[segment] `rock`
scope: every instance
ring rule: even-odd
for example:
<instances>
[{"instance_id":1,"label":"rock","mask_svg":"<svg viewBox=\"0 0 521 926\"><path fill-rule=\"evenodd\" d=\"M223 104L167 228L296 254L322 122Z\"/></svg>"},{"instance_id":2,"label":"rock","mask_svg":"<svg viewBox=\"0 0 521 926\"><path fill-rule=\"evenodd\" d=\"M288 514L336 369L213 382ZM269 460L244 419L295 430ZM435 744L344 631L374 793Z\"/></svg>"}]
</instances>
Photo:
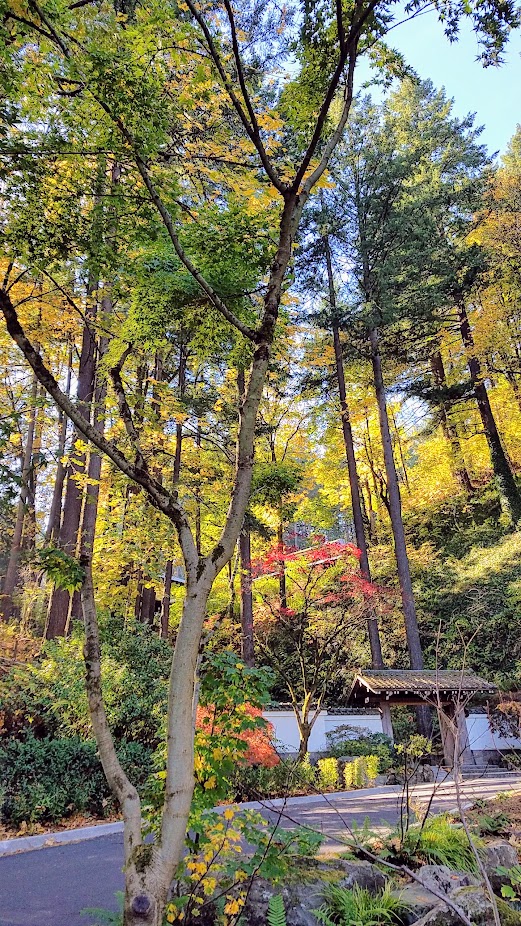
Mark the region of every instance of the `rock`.
<instances>
[{"instance_id":1,"label":"rock","mask_svg":"<svg viewBox=\"0 0 521 926\"><path fill-rule=\"evenodd\" d=\"M324 901L324 893L330 883L347 889L357 885L373 892L380 890L385 886L387 878L380 870L368 862L336 859L330 861L318 859L305 864L299 863L293 879L287 881L283 887L276 886L264 879L256 879L251 888L240 922L252 926L265 926L268 906L270 897L275 894L282 894L286 912L287 926L318 926L318 921L313 911L320 907Z\"/></svg>"},{"instance_id":2,"label":"rock","mask_svg":"<svg viewBox=\"0 0 521 926\"><path fill-rule=\"evenodd\" d=\"M422 917L414 923L414 926L457 926L462 926L461 920L456 915L456 914L444 905L440 903L429 911Z\"/></svg>"},{"instance_id":3,"label":"rock","mask_svg":"<svg viewBox=\"0 0 521 926\"><path fill-rule=\"evenodd\" d=\"M508 883L508 877L498 874L495 869L499 866L510 868L519 865L519 858L516 850L510 843L503 840L496 840L485 845L483 860L487 874L495 891L499 891L502 885Z\"/></svg>"},{"instance_id":4,"label":"rock","mask_svg":"<svg viewBox=\"0 0 521 926\"><path fill-rule=\"evenodd\" d=\"M455 889L459 887L470 886L479 886L479 880L475 877L467 872L462 872L454 871L443 865L424 865L418 870L417 874L421 879L423 885L427 888L432 886L445 894L449 894Z\"/></svg>"},{"instance_id":5,"label":"rock","mask_svg":"<svg viewBox=\"0 0 521 926\"><path fill-rule=\"evenodd\" d=\"M276 894L282 894L286 913L286 920L287 926L318 926L318 920L312 911L317 909L323 902L324 883L318 882L295 884L290 884L283 887L277 886L263 879L256 879L251 887L245 907L241 916L241 923L250 926L265 926L270 897Z\"/></svg>"},{"instance_id":6,"label":"rock","mask_svg":"<svg viewBox=\"0 0 521 926\"><path fill-rule=\"evenodd\" d=\"M347 888L352 888L355 884L372 892L376 892L384 889L389 877L374 865L367 861L357 861L339 860L335 862L335 867L339 867L344 871L341 879L337 882L339 886Z\"/></svg>"},{"instance_id":7,"label":"rock","mask_svg":"<svg viewBox=\"0 0 521 926\"><path fill-rule=\"evenodd\" d=\"M482 887L473 885L459 887L452 891L449 896L452 901L459 906L474 926L494 926L495 922L492 903L487 893ZM458 914L443 903L439 902L414 922L414 926L462 926L462 922ZM503 900L495 897L501 920L502 926L521 926L521 913L513 908ZM408 891L403 891L403 900L407 901ZM411 915L415 909L419 911L419 907L412 907ZM406 921L411 924L411 918Z\"/></svg>"},{"instance_id":8,"label":"rock","mask_svg":"<svg viewBox=\"0 0 521 926\"><path fill-rule=\"evenodd\" d=\"M413 882L400 889L393 890L393 895L403 902L407 906L401 918L406 925L415 923L432 909L440 904L439 899L423 886L417 883Z\"/></svg>"},{"instance_id":9,"label":"rock","mask_svg":"<svg viewBox=\"0 0 521 926\"><path fill-rule=\"evenodd\" d=\"M435 774L434 770L431 766L427 765L420 765L415 773L408 776L408 783L411 785L421 783L430 783L435 781ZM390 769L384 782L388 785L403 785L405 781L405 777L403 771L398 769Z\"/></svg>"},{"instance_id":10,"label":"rock","mask_svg":"<svg viewBox=\"0 0 521 926\"><path fill-rule=\"evenodd\" d=\"M469 886L465 887L460 887L453 891L450 896L453 901L458 904L466 914L472 923L476 926L494 926L494 917L492 903L486 891L482 887Z\"/></svg>"},{"instance_id":11,"label":"rock","mask_svg":"<svg viewBox=\"0 0 521 926\"><path fill-rule=\"evenodd\" d=\"M312 880L323 880L327 883L333 883L346 888L352 888L355 884L370 891L375 892L384 888L389 877L374 865L367 861L357 861L334 858L330 859L317 859L299 866L302 873L302 880L308 882Z\"/></svg>"}]
</instances>

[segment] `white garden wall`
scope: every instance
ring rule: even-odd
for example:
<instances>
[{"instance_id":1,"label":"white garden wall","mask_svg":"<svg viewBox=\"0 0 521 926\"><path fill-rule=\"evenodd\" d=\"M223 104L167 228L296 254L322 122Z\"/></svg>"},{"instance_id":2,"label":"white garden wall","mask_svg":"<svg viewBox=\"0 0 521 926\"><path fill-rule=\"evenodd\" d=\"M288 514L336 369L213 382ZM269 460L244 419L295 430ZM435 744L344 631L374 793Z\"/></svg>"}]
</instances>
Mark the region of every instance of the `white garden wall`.
<instances>
[{"instance_id":1,"label":"white garden wall","mask_svg":"<svg viewBox=\"0 0 521 926\"><path fill-rule=\"evenodd\" d=\"M309 746L309 751L313 753L326 751L327 747L326 734L341 726L347 725L367 729L374 733L382 733L381 719L379 713L355 714L333 714L323 711L318 717L312 730ZM521 749L521 741L517 739L501 737L490 729L488 718L485 714L471 714L467 717L467 724L471 749L485 752L506 750L514 748ZM281 754L298 752L299 740L298 727L293 710L273 710L264 712L264 717L273 725L276 747Z\"/></svg>"}]
</instances>

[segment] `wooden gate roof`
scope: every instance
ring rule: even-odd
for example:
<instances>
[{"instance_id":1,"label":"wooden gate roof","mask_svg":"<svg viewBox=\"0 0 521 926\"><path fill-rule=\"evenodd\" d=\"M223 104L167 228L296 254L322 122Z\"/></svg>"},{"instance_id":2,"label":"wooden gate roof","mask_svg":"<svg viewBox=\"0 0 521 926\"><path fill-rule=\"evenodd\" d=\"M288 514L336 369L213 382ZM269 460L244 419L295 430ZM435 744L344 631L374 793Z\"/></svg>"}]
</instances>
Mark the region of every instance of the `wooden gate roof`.
<instances>
[{"instance_id":1,"label":"wooden gate roof","mask_svg":"<svg viewBox=\"0 0 521 926\"><path fill-rule=\"evenodd\" d=\"M391 704L412 704L439 699L444 703L454 701L458 695L468 696L474 693L491 693L496 691L496 687L473 673L455 670L369 670L358 673L355 678L347 701L350 706L365 706L387 701Z\"/></svg>"}]
</instances>

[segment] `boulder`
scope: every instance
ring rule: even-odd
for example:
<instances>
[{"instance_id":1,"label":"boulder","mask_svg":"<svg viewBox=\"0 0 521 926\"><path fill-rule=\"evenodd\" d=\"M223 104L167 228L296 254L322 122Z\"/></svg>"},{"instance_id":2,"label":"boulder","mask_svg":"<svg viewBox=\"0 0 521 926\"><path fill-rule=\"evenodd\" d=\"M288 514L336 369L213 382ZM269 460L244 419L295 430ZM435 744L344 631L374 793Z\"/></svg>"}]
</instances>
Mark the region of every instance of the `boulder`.
<instances>
[{"instance_id":1,"label":"boulder","mask_svg":"<svg viewBox=\"0 0 521 926\"><path fill-rule=\"evenodd\" d=\"M408 926L415 923L440 904L440 900L427 889L420 884L413 882L407 884L401 888L396 889L391 893L406 905L405 909L402 915L403 922Z\"/></svg>"},{"instance_id":2,"label":"boulder","mask_svg":"<svg viewBox=\"0 0 521 926\"><path fill-rule=\"evenodd\" d=\"M342 876L337 882L338 885L345 888L352 888L355 884L372 892L376 892L384 888L388 880L388 876L382 872L379 868L367 861L335 860L334 867L342 870Z\"/></svg>"},{"instance_id":3,"label":"boulder","mask_svg":"<svg viewBox=\"0 0 521 926\"><path fill-rule=\"evenodd\" d=\"M256 879L251 887L246 904L241 916L241 923L250 926L265 926L270 897L276 894L282 894L286 913L286 920L287 926L318 926L318 920L312 911L317 909L323 903L323 894L324 884L320 882L293 884L288 884L283 887L274 885L270 882L263 879Z\"/></svg>"},{"instance_id":4,"label":"boulder","mask_svg":"<svg viewBox=\"0 0 521 926\"><path fill-rule=\"evenodd\" d=\"M443 905L443 913L446 909L439 897L431 892L430 887L444 894L448 895L458 887L467 886L475 886L479 884L478 880L466 872L454 872L446 866L434 865L425 865L416 873L421 879L422 883L413 882L406 885L402 890L396 889L393 894L401 899L408 907L403 917L405 924L414 924L433 909Z\"/></svg>"},{"instance_id":5,"label":"boulder","mask_svg":"<svg viewBox=\"0 0 521 926\"><path fill-rule=\"evenodd\" d=\"M434 907L414 923L414 926L457 926L462 926L461 920L456 915L456 914L444 905L440 903Z\"/></svg>"},{"instance_id":6,"label":"boulder","mask_svg":"<svg viewBox=\"0 0 521 926\"><path fill-rule=\"evenodd\" d=\"M374 893L385 886L387 879L381 871L369 862L335 859L330 861L318 859L304 864L298 862L293 879L287 881L283 887L262 879L256 879L252 886L240 921L248 926L265 926L270 897L275 894L282 894L286 912L287 926L318 926L318 921L313 911L320 907L324 901L324 892L329 884L335 884L340 887L351 888L356 884Z\"/></svg>"},{"instance_id":7,"label":"boulder","mask_svg":"<svg viewBox=\"0 0 521 926\"><path fill-rule=\"evenodd\" d=\"M490 898L483 888L474 886L460 887L453 891L450 897L462 910L474 926L495 926L493 907ZM462 926L461 920L455 911L440 903L417 921L413 926ZM521 914L500 899L496 898L502 926L521 926Z\"/></svg>"},{"instance_id":8,"label":"boulder","mask_svg":"<svg viewBox=\"0 0 521 926\"><path fill-rule=\"evenodd\" d=\"M483 860L487 874L495 891L500 891L501 886L508 883L508 877L498 874L496 870L498 866L509 868L519 865L519 858L516 850L510 843L503 840L496 840L486 844L484 851Z\"/></svg>"},{"instance_id":9,"label":"boulder","mask_svg":"<svg viewBox=\"0 0 521 926\"><path fill-rule=\"evenodd\" d=\"M424 865L416 873L426 888L433 887L445 894L449 894L458 887L475 886L479 886L479 880L475 877L467 872L462 872L454 871L443 865Z\"/></svg>"}]
</instances>

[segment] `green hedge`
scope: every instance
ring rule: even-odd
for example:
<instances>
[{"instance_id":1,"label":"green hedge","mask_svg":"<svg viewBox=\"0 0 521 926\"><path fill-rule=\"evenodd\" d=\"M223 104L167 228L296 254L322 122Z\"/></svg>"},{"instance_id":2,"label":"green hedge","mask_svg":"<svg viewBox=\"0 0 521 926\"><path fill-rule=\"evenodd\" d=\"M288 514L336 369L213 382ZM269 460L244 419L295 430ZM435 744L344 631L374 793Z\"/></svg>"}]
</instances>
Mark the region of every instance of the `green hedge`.
<instances>
[{"instance_id":1,"label":"green hedge","mask_svg":"<svg viewBox=\"0 0 521 926\"><path fill-rule=\"evenodd\" d=\"M74 813L84 813L103 817L116 808L108 787L94 742L74 737L59 739L37 739L30 735L22 740L4 741L0 747L0 819L9 826L24 823L47 823L56 822ZM138 787L144 784L150 770L150 750L138 743L123 743L118 746L118 754L124 768Z\"/></svg>"}]
</instances>

